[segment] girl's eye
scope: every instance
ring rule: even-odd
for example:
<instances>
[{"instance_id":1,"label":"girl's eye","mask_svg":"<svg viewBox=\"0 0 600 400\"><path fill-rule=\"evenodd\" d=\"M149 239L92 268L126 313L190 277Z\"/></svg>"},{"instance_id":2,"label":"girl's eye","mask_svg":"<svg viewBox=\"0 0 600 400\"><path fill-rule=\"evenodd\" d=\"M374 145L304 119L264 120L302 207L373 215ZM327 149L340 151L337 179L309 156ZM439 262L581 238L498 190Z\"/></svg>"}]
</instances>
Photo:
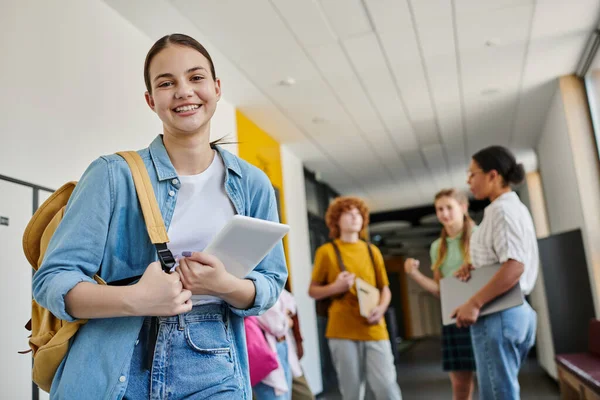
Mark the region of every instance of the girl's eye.
<instances>
[{"instance_id":1,"label":"girl's eye","mask_svg":"<svg viewBox=\"0 0 600 400\"><path fill-rule=\"evenodd\" d=\"M167 82L164 82L158 85L158 87L168 87L172 86L173 83L169 81L165 81Z\"/></svg>"},{"instance_id":2,"label":"girl's eye","mask_svg":"<svg viewBox=\"0 0 600 400\"><path fill-rule=\"evenodd\" d=\"M191 78L192 81L200 81L204 79L204 77L199 75L196 75Z\"/></svg>"}]
</instances>

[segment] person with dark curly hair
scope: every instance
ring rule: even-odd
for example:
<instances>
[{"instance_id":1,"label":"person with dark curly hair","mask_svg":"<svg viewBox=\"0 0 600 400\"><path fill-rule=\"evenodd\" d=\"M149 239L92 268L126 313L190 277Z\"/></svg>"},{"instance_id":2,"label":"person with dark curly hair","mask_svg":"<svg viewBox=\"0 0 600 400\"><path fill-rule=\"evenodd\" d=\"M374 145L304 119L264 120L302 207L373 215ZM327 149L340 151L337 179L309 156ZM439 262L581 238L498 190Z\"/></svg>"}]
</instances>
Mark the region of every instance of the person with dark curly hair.
<instances>
[{"instance_id":1,"label":"person with dark curly hair","mask_svg":"<svg viewBox=\"0 0 600 400\"><path fill-rule=\"evenodd\" d=\"M401 399L389 336L383 316L390 304L391 294L382 254L377 247L361 239L369 222L369 211L367 206L361 199L354 197L340 197L332 202L326 214L326 221L332 241L317 249L309 294L322 305L327 304L328 321L326 335L334 366L337 373L340 391L344 400L363 399L365 380L376 399L396 400ZM380 301L367 318L361 316L356 288L354 284L357 277L380 289Z\"/></svg>"}]
</instances>

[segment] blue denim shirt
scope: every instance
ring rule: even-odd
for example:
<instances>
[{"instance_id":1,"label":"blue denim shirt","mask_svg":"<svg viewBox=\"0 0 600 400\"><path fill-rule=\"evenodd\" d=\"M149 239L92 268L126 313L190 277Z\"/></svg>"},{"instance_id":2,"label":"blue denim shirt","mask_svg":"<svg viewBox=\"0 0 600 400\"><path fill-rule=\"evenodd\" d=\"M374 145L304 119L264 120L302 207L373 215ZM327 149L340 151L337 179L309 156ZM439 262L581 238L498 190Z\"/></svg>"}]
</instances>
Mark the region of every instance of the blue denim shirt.
<instances>
[{"instance_id":1,"label":"blue denim shirt","mask_svg":"<svg viewBox=\"0 0 600 400\"><path fill-rule=\"evenodd\" d=\"M119 155L108 155L95 160L87 169L71 196L62 221L51 240L42 265L33 277L33 295L37 302L61 319L73 321L73 317L66 312L64 297L79 282L96 283L91 277L98 272L105 281L109 282L143 274L149 264L157 260L156 251L148 236L129 168ZM94 319L83 325L72 341L69 352L57 371L51 390L51 399L120 399L124 395L134 346L143 322L143 317L122 317L116 318ZM275 195L271 184L263 172L228 152L217 147L226 167L225 189L238 214L279 222ZM251 399L251 393L243 317L262 313L275 303L287 278L287 270L281 242L267 256L247 277L255 283L256 293L254 305L246 311L230 307L230 318L236 351L239 355L246 382L246 395ZM180 184L160 135L148 147L138 152L146 165L167 230L174 211Z\"/></svg>"}]
</instances>

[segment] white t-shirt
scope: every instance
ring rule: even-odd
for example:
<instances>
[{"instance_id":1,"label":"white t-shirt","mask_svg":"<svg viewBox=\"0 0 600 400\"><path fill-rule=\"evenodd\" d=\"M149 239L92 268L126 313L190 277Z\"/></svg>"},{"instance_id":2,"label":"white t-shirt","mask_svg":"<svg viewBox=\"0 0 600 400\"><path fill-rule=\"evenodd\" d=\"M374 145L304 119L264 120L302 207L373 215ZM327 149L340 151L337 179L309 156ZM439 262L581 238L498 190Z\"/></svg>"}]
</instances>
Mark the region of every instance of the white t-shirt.
<instances>
[{"instance_id":1,"label":"white t-shirt","mask_svg":"<svg viewBox=\"0 0 600 400\"><path fill-rule=\"evenodd\" d=\"M483 219L478 229L472 234L470 244L470 253L473 266L477 268L497 263L503 263L510 259L520 262L524 265L524 271L520 279L521 290L528 295L533 289L538 274L539 264L539 258L536 234L532 218L527 208L520 200L517 194L511 191L500 196L485 209Z\"/></svg>"},{"instance_id":2,"label":"white t-shirt","mask_svg":"<svg viewBox=\"0 0 600 400\"><path fill-rule=\"evenodd\" d=\"M213 238L235 214L234 208L225 191L225 167L223 161L217 152L214 152L214 157L210 166L203 172L197 175L177 177L181 183L171 223L168 230L169 241L168 246L174 256L180 256L185 251L203 251ZM220 298L209 296L204 296L193 295L192 299L193 305L220 302Z\"/></svg>"}]
</instances>

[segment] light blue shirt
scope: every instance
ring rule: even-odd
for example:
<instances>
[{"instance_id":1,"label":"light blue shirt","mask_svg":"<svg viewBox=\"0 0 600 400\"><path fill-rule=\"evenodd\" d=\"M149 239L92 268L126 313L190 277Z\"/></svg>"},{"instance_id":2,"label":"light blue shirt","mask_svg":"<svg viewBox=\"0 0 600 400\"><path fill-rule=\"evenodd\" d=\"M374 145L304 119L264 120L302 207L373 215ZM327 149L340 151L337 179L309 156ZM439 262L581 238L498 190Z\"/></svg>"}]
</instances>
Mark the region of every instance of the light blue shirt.
<instances>
[{"instance_id":1,"label":"light blue shirt","mask_svg":"<svg viewBox=\"0 0 600 400\"><path fill-rule=\"evenodd\" d=\"M124 159L117 155L108 155L95 160L87 169L71 196L62 221L51 240L42 265L33 277L33 294L36 301L59 318L69 321L76 320L66 312L64 297L79 282L96 283L91 277L98 272L107 283L143 274L149 264L157 260L155 248L149 239L129 168ZM57 370L50 394L52 399L120 399L125 393L129 368L136 340L143 322L143 317L123 317L119 318L92 319L82 326L72 341L69 352ZM217 147L225 165L225 190L235 209L237 214L279 222L274 191L268 178L262 171L228 152ZM251 392L243 317L260 314L268 309L276 302L287 278L287 270L281 242L266 257L247 277L255 284L256 292L255 302L250 309L242 310L230 307L235 350L239 356L246 383L246 395L251 399ZM139 152L146 165L165 224L168 230L175 207L180 182L159 134L149 147Z\"/></svg>"}]
</instances>

